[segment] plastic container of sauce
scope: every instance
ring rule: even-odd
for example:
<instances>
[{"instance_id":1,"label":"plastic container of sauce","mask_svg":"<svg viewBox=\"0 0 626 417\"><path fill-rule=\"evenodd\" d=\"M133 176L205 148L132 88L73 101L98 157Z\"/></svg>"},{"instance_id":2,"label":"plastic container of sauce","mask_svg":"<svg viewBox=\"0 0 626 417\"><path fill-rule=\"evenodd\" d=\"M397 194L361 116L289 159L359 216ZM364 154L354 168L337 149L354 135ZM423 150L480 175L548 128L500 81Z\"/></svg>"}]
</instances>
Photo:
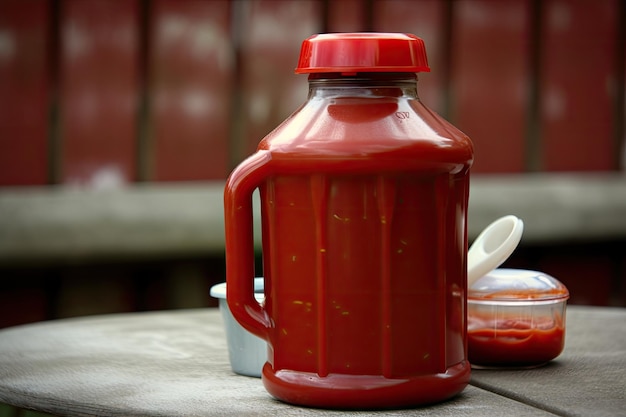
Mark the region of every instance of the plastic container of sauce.
<instances>
[{"instance_id":1,"label":"plastic container of sauce","mask_svg":"<svg viewBox=\"0 0 626 417\"><path fill-rule=\"evenodd\" d=\"M546 363L560 355L564 347L566 302L569 297L569 293L566 287L554 277L538 271L511 269L496 269L476 281L468 290L468 358L473 368L509 367L536 367Z\"/></svg>"},{"instance_id":2,"label":"plastic container of sauce","mask_svg":"<svg viewBox=\"0 0 626 417\"><path fill-rule=\"evenodd\" d=\"M309 93L303 105L260 142L256 152L241 163L229 176L224 193L227 301L234 318L247 330L268 342L268 357L262 371L262 383L272 396L288 403L323 408L357 409L409 407L446 400L462 391L469 382L471 369L466 357L467 219L469 172L473 159L473 147L469 137L422 104L417 93L417 73L429 70L423 41L414 35L382 33L317 34L304 41L295 73L308 75ZM257 188L260 196L265 302L260 305L253 296L254 264L252 194Z\"/></svg>"}]
</instances>

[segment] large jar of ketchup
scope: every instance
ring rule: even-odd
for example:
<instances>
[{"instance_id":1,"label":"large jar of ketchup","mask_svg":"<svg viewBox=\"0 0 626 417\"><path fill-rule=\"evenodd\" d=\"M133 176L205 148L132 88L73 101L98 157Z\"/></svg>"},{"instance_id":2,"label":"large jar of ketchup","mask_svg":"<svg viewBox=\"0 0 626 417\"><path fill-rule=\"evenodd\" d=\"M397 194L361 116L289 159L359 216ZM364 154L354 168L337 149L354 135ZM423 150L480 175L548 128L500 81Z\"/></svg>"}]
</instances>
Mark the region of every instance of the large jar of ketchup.
<instances>
[{"instance_id":1,"label":"large jar of ketchup","mask_svg":"<svg viewBox=\"0 0 626 417\"><path fill-rule=\"evenodd\" d=\"M309 95L304 105L261 141L256 152L232 171L225 188L226 261L229 308L239 323L268 342L268 359L261 374L268 393L283 401L309 406L337 408L382 408L410 406L444 400L462 391L471 377L467 354L466 315L466 225L470 166L474 157L471 139L429 109L418 99L416 72L429 71L423 41L413 35L373 33L318 34L304 41L296 73L309 74ZM252 192L260 190L261 210L263 275L265 280L265 301L259 305L254 296Z\"/></svg>"}]
</instances>

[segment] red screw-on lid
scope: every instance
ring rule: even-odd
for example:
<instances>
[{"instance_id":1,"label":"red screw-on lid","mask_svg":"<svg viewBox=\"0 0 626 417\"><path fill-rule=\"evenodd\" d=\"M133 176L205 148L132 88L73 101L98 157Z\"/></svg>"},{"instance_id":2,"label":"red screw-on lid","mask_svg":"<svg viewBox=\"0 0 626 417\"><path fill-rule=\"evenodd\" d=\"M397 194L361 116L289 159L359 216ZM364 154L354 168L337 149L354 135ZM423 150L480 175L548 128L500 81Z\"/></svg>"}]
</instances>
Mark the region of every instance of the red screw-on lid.
<instances>
[{"instance_id":1,"label":"red screw-on lid","mask_svg":"<svg viewBox=\"0 0 626 417\"><path fill-rule=\"evenodd\" d=\"M412 34L386 33L335 33L313 35L302 43L299 61L295 72L299 74L308 73L336 72L345 73L368 72L430 72L423 40Z\"/></svg>"}]
</instances>

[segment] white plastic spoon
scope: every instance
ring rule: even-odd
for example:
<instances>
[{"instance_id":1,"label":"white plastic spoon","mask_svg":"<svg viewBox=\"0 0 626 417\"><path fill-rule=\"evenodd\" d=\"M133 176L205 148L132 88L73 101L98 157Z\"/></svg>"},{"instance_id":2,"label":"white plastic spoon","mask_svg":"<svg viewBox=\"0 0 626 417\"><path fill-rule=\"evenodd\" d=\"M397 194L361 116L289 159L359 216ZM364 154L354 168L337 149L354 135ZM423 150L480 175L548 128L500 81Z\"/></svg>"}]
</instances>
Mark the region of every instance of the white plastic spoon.
<instances>
[{"instance_id":1,"label":"white plastic spoon","mask_svg":"<svg viewBox=\"0 0 626 417\"><path fill-rule=\"evenodd\" d=\"M523 221L513 215L508 215L498 219L485 228L479 235L469 249L467 261L468 265L468 289L478 279L500 266L512 253L520 242L523 231Z\"/></svg>"}]
</instances>

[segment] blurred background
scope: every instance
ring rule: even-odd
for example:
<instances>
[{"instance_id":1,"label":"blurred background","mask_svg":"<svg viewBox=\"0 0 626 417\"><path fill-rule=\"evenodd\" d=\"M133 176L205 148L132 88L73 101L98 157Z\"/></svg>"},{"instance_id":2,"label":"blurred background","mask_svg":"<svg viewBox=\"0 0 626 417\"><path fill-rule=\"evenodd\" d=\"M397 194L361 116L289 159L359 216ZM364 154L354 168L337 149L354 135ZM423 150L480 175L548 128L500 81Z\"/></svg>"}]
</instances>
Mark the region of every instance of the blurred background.
<instances>
[{"instance_id":1,"label":"blurred background","mask_svg":"<svg viewBox=\"0 0 626 417\"><path fill-rule=\"evenodd\" d=\"M302 39L319 32L376 31L414 33L425 40L432 73L420 74L418 89L422 100L470 136L476 147L470 202L470 238L499 215L517 214L526 221L526 233L521 246L506 266L543 270L561 280L571 289L571 303L626 306L626 143L625 139L626 7L622 0L6 0L0 0L0 327L61 317L146 310L216 306L208 293L210 286L224 280L222 188L228 173L256 148L257 143L305 100L307 89L306 77L293 75Z\"/></svg>"}]
</instances>

